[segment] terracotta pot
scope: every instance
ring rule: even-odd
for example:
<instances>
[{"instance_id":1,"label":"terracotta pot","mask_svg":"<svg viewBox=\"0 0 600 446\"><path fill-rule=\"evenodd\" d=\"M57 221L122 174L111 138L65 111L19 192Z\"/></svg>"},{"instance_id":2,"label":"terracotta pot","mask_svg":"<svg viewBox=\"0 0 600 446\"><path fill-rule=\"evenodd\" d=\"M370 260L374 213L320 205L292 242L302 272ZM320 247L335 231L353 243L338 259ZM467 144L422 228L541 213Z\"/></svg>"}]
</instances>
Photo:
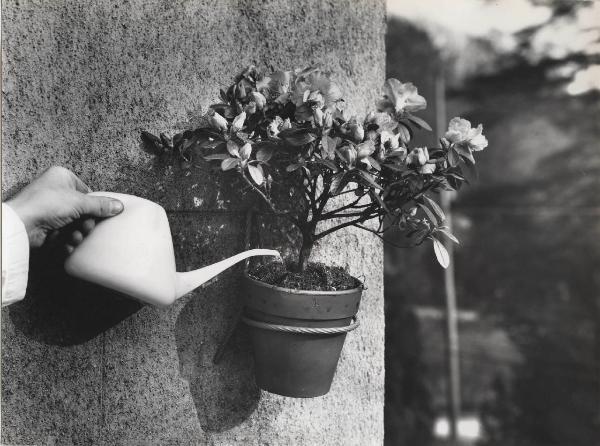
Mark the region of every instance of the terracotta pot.
<instances>
[{"instance_id":1,"label":"terracotta pot","mask_svg":"<svg viewBox=\"0 0 600 446\"><path fill-rule=\"evenodd\" d=\"M254 350L256 381L260 388L279 395L303 398L316 397L326 394L330 388L347 332L357 327L358 323L354 318L358 310L363 289L362 285L354 289L341 291L306 291L289 289L266 284L246 276L243 280L245 299L244 322L249 326Z\"/></svg>"}]
</instances>

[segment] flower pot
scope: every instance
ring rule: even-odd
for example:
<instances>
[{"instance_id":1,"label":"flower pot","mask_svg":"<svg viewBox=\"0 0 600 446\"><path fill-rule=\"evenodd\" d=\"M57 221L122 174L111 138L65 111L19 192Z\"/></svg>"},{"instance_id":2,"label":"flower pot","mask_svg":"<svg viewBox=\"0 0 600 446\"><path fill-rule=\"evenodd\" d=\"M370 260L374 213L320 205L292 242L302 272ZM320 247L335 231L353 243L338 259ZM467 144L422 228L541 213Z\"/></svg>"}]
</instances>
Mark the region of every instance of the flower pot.
<instances>
[{"instance_id":1,"label":"flower pot","mask_svg":"<svg viewBox=\"0 0 600 446\"><path fill-rule=\"evenodd\" d=\"M284 396L303 398L317 397L326 394L330 388L347 332L359 326L355 316L358 310L362 293L362 286L350 290L338 291L309 291L288 289L267 284L245 276L243 280L245 295L245 310L243 320L249 327L254 350L256 382L261 389Z\"/></svg>"}]
</instances>

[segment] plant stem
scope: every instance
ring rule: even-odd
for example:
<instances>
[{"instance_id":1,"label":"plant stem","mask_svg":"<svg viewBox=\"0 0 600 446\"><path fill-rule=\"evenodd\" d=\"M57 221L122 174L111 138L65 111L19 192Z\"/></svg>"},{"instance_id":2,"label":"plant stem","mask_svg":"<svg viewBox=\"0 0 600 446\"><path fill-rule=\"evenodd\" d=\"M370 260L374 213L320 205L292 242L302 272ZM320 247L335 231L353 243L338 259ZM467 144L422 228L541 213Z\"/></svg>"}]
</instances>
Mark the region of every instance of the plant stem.
<instances>
[{"instance_id":1,"label":"plant stem","mask_svg":"<svg viewBox=\"0 0 600 446\"><path fill-rule=\"evenodd\" d=\"M363 217L345 222L341 224L328 229L324 231L319 234L315 235L314 240L317 241L326 236L336 231L344 228L350 226L354 225L358 223L362 223L375 217L379 214L372 214Z\"/></svg>"},{"instance_id":2,"label":"plant stem","mask_svg":"<svg viewBox=\"0 0 600 446\"><path fill-rule=\"evenodd\" d=\"M302 243L299 254L298 262L296 266L297 272L305 272L314 244L315 239L314 236L314 226L309 224L302 232Z\"/></svg>"},{"instance_id":3,"label":"plant stem","mask_svg":"<svg viewBox=\"0 0 600 446\"><path fill-rule=\"evenodd\" d=\"M293 223L297 225L299 224L299 220L290 215L290 213L286 212L282 212L277 210L274 205L268 197L249 179L247 177L244 171L240 174L247 184L252 188L254 192L258 194L262 199L269 207L273 214L283 216L289 220Z\"/></svg>"}]
</instances>

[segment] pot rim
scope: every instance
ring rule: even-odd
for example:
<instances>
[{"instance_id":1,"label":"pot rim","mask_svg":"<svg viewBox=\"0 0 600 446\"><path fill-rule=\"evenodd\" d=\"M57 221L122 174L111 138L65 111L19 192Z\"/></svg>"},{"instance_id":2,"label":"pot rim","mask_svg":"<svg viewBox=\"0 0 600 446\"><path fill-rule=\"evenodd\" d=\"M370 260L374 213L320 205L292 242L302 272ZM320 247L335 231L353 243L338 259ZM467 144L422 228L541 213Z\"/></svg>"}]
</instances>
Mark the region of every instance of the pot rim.
<instances>
[{"instance_id":1,"label":"pot rim","mask_svg":"<svg viewBox=\"0 0 600 446\"><path fill-rule=\"evenodd\" d=\"M365 288L363 282L352 276L359 284L357 287L351 289L343 290L330 291L316 290L307 290L287 288L269 284L253 278L249 275L247 271L244 271L243 277L263 287L269 288L274 290L291 294L295 294L312 295L321 296L335 294L341 295L357 293L358 291L362 292Z\"/></svg>"}]
</instances>

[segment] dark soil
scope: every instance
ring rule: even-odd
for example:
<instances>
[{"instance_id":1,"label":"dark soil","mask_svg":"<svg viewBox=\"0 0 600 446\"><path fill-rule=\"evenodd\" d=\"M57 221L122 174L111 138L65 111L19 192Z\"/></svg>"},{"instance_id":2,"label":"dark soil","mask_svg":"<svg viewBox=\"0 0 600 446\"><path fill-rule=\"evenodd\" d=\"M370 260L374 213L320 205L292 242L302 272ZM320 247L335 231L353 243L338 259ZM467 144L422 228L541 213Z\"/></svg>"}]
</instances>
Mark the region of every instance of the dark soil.
<instances>
[{"instance_id":1,"label":"dark soil","mask_svg":"<svg viewBox=\"0 0 600 446\"><path fill-rule=\"evenodd\" d=\"M304 273L290 272L290 268L281 262L271 262L255 267L249 271L250 277L269 284L286 288L316 291L337 291L351 289L355 288L360 285L359 281L353 277L341 267L332 267L319 263L310 263Z\"/></svg>"}]
</instances>

